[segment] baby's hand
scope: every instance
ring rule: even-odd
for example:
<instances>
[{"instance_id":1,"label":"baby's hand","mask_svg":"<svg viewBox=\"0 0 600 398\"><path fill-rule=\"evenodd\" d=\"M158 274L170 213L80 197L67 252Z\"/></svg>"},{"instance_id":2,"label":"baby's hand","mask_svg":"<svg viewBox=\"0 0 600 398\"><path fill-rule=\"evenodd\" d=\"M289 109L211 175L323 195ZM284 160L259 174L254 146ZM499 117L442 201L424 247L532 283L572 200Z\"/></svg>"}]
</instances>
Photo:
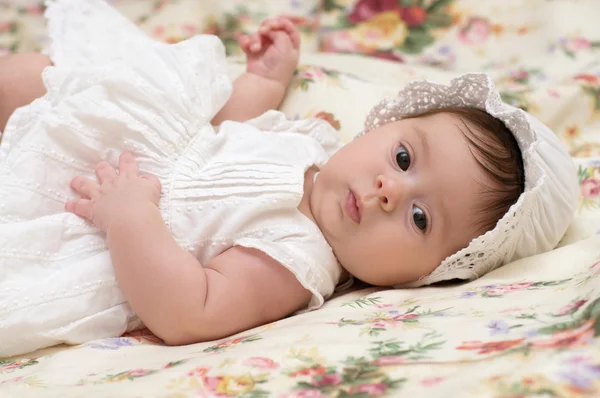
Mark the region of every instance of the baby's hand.
<instances>
[{"instance_id":1,"label":"baby's hand","mask_svg":"<svg viewBox=\"0 0 600 398\"><path fill-rule=\"evenodd\" d=\"M136 161L131 153L125 152L119 157L119 167L118 172L108 162L100 162L95 168L99 183L80 176L74 178L71 182L72 189L79 194L82 198L66 202L65 210L75 214L91 222L103 232L107 232L109 226L113 221L126 219L129 214L144 208L144 205L150 203L157 206L160 198L161 188L159 180L152 176L140 176Z\"/></svg>"},{"instance_id":2,"label":"baby's hand","mask_svg":"<svg viewBox=\"0 0 600 398\"><path fill-rule=\"evenodd\" d=\"M288 18L282 17L276 18L263 21L257 33L240 37L239 42L240 46L247 56L247 71L266 78L280 82L286 88L298 64L300 43L300 35L295 26Z\"/></svg>"}]
</instances>

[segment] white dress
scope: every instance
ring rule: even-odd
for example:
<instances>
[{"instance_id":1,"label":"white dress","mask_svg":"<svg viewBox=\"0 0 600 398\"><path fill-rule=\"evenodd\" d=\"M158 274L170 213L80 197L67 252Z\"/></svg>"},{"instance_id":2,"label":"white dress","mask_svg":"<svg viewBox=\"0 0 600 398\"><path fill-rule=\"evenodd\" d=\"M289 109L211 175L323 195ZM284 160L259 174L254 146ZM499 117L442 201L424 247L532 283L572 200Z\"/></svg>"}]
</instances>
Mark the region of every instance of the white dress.
<instances>
[{"instance_id":1,"label":"white dress","mask_svg":"<svg viewBox=\"0 0 600 398\"><path fill-rule=\"evenodd\" d=\"M48 94L13 113L7 125L1 146L0 169L0 357L13 355L60 343L77 344L97 338L116 336L142 325L118 288L103 233L76 216L63 211L64 202L75 196L68 183L76 174L94 178L93 166L102 159L116 164L119 154L126 149L135 153L142 171L160 178L164 190L158 208L177 242L204 263L234 245L260 249L289 269L313 295L307 309L317 308L334 289L342 270L318 227L296 209L302 197L305 171L313 165L321 166L338 147L337 134L327 123L319 120L288 121L281 113L272 111L246 123L224 122L217 133L209 122L228 99L231 89L221 42L215 36L201 36L173 45L155 42L139 31L135 26L100 0L59 0L49 4L47 15L52 43L48 52L56 66L46 68L43 75Z\"/></svg>"}]
</instances>

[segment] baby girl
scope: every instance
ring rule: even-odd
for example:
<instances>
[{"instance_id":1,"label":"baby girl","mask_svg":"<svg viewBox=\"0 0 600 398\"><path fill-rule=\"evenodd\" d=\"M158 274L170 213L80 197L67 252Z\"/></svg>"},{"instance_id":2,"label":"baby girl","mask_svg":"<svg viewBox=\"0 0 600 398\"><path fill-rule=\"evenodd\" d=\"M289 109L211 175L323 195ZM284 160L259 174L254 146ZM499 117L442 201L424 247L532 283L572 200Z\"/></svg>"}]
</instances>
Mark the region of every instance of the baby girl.
<instances>
[{"instance_id":1,"label":"baby girl","mask_svg":"<svg viewBox=\"0 0 600 398\"><path fill-rule=\"evenodd\" d=\"M383 100L367 117L364 133L345 146L339 146L335 131L322 119L288 121L277 109L298 62L300 37L292 23L284 18L265 20L256 34L239 39L247 58L247 71L230 84L222 43L214 36L202 35L174 45L154 42L101 0L59 0L48 4L49 54L17 54L0 60L0 127L4 132L0 150L0 356L13 355L60 343L77 344L96 338L116 336L145 325L168 344L179 345L215 339L321 306L337 287L348 286L354 277L377 286L422 286L441 281L474 279L502 264L555 248L570 222L578 193L574 165L554 134L530 115L503 103L487 75L466 74L445 85L428 82L412 82L394 99Z\"/></svg>"}]
</instances>

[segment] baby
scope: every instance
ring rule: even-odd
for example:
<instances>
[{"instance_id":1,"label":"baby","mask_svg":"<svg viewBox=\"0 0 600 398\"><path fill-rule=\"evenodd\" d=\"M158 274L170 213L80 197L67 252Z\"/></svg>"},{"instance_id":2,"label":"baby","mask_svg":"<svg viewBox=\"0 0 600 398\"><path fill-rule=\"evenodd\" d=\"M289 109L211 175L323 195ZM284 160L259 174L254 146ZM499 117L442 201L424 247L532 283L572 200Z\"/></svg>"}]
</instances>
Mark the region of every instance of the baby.
<instances>
[{"instance_id":1,"label":"baby","mask_svg":"<svg viewBox=\"0 0 600 398\"><path fill-rule=\"evenodd\" d=\"M365 133L340 148L335 131L325 122L317 119L290 121L277 111L298 62L300 37L292 23L284 18L266 19L256 34L239 39L247 58L247 71L230 84L222 45L215 36L198 36L172 46L150 40L101 0L60 0L48 4L47 15L51 43L49 55L19 54L0 59L0 129L4 130L0 159L0 356L12 355L60 343L75 344L102 337L116 336L145 325L168 344L177 345L216 339L319 306L339 286L355 278L378 286L420 286L446 280L475 278L507 262L554 248L571 221L577 195L575 169L565 149L548 129L528 114L502 103L488 76L477 74L461 76L448 85L425 82L410 83L396 98L383 101L367 116Z\"/></svg>"}]
</instances>

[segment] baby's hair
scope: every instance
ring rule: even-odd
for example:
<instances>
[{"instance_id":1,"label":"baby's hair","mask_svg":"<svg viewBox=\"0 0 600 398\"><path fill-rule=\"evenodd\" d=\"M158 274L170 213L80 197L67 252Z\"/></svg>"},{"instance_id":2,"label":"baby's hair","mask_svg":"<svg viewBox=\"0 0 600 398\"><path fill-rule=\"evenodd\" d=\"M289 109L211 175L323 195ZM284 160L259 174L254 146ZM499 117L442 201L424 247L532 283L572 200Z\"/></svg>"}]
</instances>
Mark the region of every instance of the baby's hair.
<instances>
[{"instance_id":1,"label":"baby's hair","mask_svg":"<svg viewBox=\"0 0 600 398\"><path fill-rule=\"evenodd\" d=\"M481 182L483 190L483 200L475 211L479 216L474 222L473 227L481 234L493 229L499 220L503 217L524 191L525 182L523 161L521 152L517 142L513 135L503 122L480 109L470 107L437 109L415 116L420 117L441 113L448 113L459 117L463 124L458 126L468 141L471 153L493 183L488 185Z\"/></svg>"}]
</instances>

